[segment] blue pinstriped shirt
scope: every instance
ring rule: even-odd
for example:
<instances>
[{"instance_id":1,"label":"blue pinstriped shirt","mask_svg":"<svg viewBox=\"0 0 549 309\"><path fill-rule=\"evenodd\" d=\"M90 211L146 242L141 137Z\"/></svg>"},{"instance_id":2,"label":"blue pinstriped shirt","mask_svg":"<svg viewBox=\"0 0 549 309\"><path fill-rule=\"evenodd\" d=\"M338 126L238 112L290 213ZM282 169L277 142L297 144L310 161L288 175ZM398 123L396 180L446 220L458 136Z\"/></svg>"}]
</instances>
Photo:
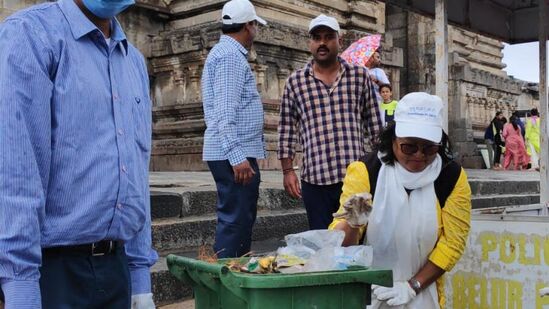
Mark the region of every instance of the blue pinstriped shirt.
<instances>
[{"instance_id":1,"label":"blue pinstriped shirt","mask_svg":"<svg viewBox=\"0 0 549 309\"><path fill-rule=\"evenodd\" d=\"M255 78L246 59L247 51L240 43L229 36L222 35L220 40L210 52L207 58L203 72L202 79L203 106L207 128L204 137L203 160L207 161L228 160L233 166L242 162L248 157L261 159L265 157L263 130L263 106L257 88Z\"/></svg>"},{"instance_id":2,"label":"blue pinstriped shirt","mask_svg":"<svg viewBox=\"0 0 549 309\"><path fill-rule=\"evenodd\" d=\"M94 242L104 239L125 240L132 281L132 294L150 292L149 267L156 262L157 256L151 245L148 169L151 143L151 104L148 92L149 84L144 58L135 47L128 43L119 23L113 19L111 42L109 47L99 31L83 14L72 0L63 0L32 7L11 16L0 26L0 282L7 300L16 308L39 308L38 268L41 262L41 248Z\"/></svg>"}]
</instances>

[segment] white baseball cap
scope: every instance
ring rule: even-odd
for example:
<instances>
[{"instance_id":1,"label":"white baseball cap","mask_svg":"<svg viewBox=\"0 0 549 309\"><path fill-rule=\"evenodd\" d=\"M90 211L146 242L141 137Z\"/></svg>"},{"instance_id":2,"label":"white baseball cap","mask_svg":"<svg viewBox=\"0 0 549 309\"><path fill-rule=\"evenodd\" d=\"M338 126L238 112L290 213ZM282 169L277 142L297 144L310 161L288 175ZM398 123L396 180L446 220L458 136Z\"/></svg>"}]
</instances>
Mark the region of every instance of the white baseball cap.
<instances>
[{"instance_id":1,"label":"white baseball cap","mask_svg":"<svg viewBox=\"0 0 549 309\"><path fill-rule=\"evenodd\" d=\"M443 111L444 105L442 101L438 96L432 95L422 92L414 92L406 95L397 103L394 118L396 124L395 133L397 137L415 137L431 141L435 143L441 143L443 128Z\"/></svg>"},{"instance_id":2,"label":"white baseball cap","mask_svg":"<svg viewBox=\"0 0 549 309\"><path fill-rule=\"evenodd\" d=\"M339 25L337 21L334 17L329 17L323 14L322 14L311 20L309 27L309 33L310 33L316 28L320 26L326 26L339 33L340 29Z\"/></svg>"},{"instance_id":3,"label":"white baseball cap","mask_svg":"<svg viewBox=\"0 0 549 309\"><path fill-rule=\"evenodd\" d=\"M243 24L255 20L263 25L267 24L265 20L257 16L255 9L251 2L247 0L232 0L224 4L222 11L222 23L226 25L239 24Z\"/></svg>"}]
</instances>

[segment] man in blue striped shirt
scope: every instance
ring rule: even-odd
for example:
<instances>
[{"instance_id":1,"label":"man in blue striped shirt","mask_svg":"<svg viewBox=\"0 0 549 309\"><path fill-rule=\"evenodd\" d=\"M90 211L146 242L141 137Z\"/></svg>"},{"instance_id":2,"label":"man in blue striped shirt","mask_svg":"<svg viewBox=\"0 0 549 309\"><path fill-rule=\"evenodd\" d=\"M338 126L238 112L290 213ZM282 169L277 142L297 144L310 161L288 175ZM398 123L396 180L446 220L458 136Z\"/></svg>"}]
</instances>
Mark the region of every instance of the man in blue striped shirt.
<instances>
[{"instance_id":1,"label":"man in blue striped shirt","mask_svg":"<svg viewBox=\"0 0 549 309\"><path fill-rule=\"evenodd\" d=\"M151 246L151 228L148 175L151 140L151 103L148 92L149 84L144 58L136 48L130 44L114 16L132 4L133 0L62 0L35 6L12 15L0 27L0 199L0 282L7 309L46 308L153 308L149 267L155 263L157 255Z\"/></svg>"},{"instance_id":2,"label":"man in blue striped shirt","mask_svg":"<svg viewBox=\"0 0 549 309\"><path fill-rule=\"evenodd\" d=\"M261 99L257 90L256 82L247 59L248 49L250 49L257 32L257 23L266 24L264 20L257 16L253 5L247 0L231 0L224 5L222 12L222 35L219 42L211 50L206 61L202 77L203 108L207 127L204 138L203 160L207 162L216 183L218 193L217 212L218 216L214 249L220 257L231 257L240 256L250 251L252 227L255 221L260 179L259 169L256 159L265 158L263 131L263 109Z\"/></svg>"}]
</instances>

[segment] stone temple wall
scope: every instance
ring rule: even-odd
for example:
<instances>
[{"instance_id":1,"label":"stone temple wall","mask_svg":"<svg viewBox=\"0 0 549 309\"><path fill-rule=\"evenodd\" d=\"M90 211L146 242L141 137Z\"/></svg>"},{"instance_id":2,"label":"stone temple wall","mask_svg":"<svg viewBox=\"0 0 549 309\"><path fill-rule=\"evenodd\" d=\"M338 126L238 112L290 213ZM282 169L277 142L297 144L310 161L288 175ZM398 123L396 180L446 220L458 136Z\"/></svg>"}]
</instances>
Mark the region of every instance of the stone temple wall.
<instances>
[{"instance_id":1,"label":"stone temple wall","mask_svg":"<svg viewBox=\"0 0 549 309\"><path fill-rule=\"evenodd\" d=\"M209 50L219 40L221 8L225 1L189 1L180 0L169 3L173 18L167 22L165 29L153 38L150 62L154 103L154 136L152 166L152 170L189 170L204 169L205 165L201 162L202 138L205 127L201 105L200 80L205 59ZM368 33L383 33L385 28L384 5L377 2L361 1L338 1L316 0L302 1L281 0L253 1L258 14L268 21L268 25L259 27L259 32L249 57L249 61L256 78L257 86L263 101L265 112L265 134L268 158L260 163L262 168L269 169L280 168L276 156L278 113L279 102L286 79L292 71L303 67L310 58L307 28L310 20L321 13L336 16L343 30L343 37L346 45ZM391 35L384 39L384 56L387 60L387 69L397 82L399 77L398 71L402 64L402 50L392 46Z\"/></svg>"},{"instance_id":2,"label":"stone temple wall","mask_svg":"<svg viewBox=\"0 0 549 309\"><path fill-rule=\"evenodd\" d=\"M276 158L276 135L279 102L286 78L294 70L302 67L310 58L307 29L310 20L321 13L336 16L343 30L344 47L366 34L381 33L383 66L393 85L394 98L398 98L411 91L435 92L435 51L433 19L374 1L324 0L253 0L257 13L268 21L268 25L260 29L249 58L263 102L265 113L265 135L269 157L260 164L265 169L280 168ZM200 92L200 81L203 65L208 52L219 39L221 9L226 0L137 0L137 5L120 15L119 19L130 41L140 49L147 59L150 78L150 89L153 102L153 144L151 170L201 170L206 168L201 159L203 133L205 129ZM508 117L513 110L526 109L538 105L536 91L521 81L507 77L502 60L502 42L450 26L449 33L449 116L449 132L459 159L468 167L481 167L481 160L475 142L481 142L484 128L498 109L502 110ZM17 10L46 1L40 0L0 0L0 21Z\"/></svg>"},{"instance_id":3,"label":"stone temple wall","mask_svg":"<svg viewBox=\"0 0 549 309\"><path fill-rule=\"evenodd\" d=\"M499 41L458 28L449 25L449 134L457 157L465 167L481 168L483 163L476 143L483 143L484 130L497 111L502 111L507 118L513 111L536 104L534 97L523 89L524 82L510 78L503 69L502 54L503 44ZM433 19L414 13L406 12L398 8L389 6L387 10L387 32L394 36L394 45L404 50L404 66L400 73L401 90L405 93L415 91L424 91L435 94L435 28Z\"/></svg>"}]
</instances>

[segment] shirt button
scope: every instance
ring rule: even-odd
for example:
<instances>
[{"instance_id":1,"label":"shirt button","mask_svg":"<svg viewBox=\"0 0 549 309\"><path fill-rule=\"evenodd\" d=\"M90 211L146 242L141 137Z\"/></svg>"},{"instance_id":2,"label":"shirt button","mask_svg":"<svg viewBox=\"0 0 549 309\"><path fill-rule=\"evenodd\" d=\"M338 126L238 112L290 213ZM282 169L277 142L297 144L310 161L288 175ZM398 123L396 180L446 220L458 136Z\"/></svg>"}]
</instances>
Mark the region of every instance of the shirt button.
<instances>
[{"instance_id":1,"label":"shirt button","mask_svg":"<svg viewBox=\"0 0 549 309\"><path fill-rule=\"evenodd\" d=\"M114 100L118 100L118 98L117 94L113 94L113 98Z\"/></svg>"},{"instance_id":2,"label":"shirt button","mask_svg":"<svg viewBox=\"0 0 549 309\"><path fill-rule=\"evenodd\" d=\"M123 165L121 169L125 174L127 171L127 169L125 165Z\"/></svg>"},{"instance_id":3,"label":"shirt button","mask_svg":"<svg viewBox=\"0 0 549 309\"><path fill-rule=\"evenodd\" d=\"M118 134L122 136L124 133L125 132L121 129L119 129L118 132Z\"/></svg>"},{"instance_id":4,"label":"shirt button","mask_svg":"<svg viewBox=\"0 0 549 309\"><path fill-rule=\"evenodd\" d=\"M122 207L122 204L120 203L119 203L115 206L119 209L123 208Z\"/></svg>"}]
</instances>

